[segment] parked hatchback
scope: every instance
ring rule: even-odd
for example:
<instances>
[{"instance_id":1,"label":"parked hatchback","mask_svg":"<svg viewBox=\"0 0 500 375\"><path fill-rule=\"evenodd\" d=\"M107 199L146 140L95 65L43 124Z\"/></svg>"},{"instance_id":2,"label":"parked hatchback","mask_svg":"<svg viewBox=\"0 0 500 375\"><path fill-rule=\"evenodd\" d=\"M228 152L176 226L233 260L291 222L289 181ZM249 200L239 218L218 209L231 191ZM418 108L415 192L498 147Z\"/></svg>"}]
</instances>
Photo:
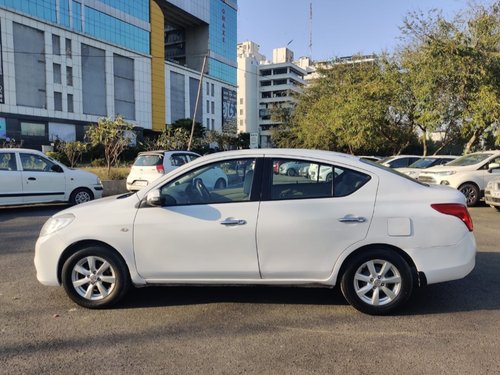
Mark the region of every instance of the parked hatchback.
<instances>
[{"instance_id":1,"label":"parked hatchback","mask_svg":"<svg viewBox=\"0 0 500 375\"><path fill-rule=\"evenodd\" d=\"M476 251L472 223L462 193L447 187L425 185L386 168L348 155L316 150L255 149L220 153L202 157L173 171L133 194L112 197L59 212L45 223L36 244L35 259L38 280L45 285L63 285L69 297L82 306L96 308L110 306L123 298L130 286L203 284L214 285L284 285L333 287L338 284L348 302L361 311L371 314L387 314L402 306L416 287L463 278L474 268ZM311 180L303 177L274 174L272 165L276 163L301 162L332 171L332 178ZM224 169L233 183L225 187L210 191L199 176L214 168Z\"/></svg>"},{"instance_id":2,"label":"parked hatchback","mask_svg":"<svg viewBox=\"0 0 500 375\"><path fill-rule=\"evenodd\" d=\"M149 151L139 153L135 160L127 179L126 186L128 191L133 191L138 190L160 177L176 168L200 157L200 155L196 153L187 151Z\"/></svg>"},{"instance_id":3,"label":"parked hatchback","mask_svg":"<svg viewBox=\"0 0 500 375\"><path fill-rule=\"evenodd\" d=\"M401 173L403 173L411 177L416 179L420 174L423 170L439 165L443 165L448 163L457 158L457 156L443 155L433 155L435 156L424 157L418 160L411 164L407 167L399 168L395 168Z\"/></svg>"},{"instance_id":4,"label":"parked hatchback","mask_svg":"<svg viewBox=\"0 0 500 375\"><path fill-rule=\"evenodd\" d=\"M103 189L102 183L96 175L76 169L69 168L39 151L28 149L0 149L0 205L13 205L58 202L68 202L72 204L78 204L102 197Z\"/></svg>"}]
</instances>

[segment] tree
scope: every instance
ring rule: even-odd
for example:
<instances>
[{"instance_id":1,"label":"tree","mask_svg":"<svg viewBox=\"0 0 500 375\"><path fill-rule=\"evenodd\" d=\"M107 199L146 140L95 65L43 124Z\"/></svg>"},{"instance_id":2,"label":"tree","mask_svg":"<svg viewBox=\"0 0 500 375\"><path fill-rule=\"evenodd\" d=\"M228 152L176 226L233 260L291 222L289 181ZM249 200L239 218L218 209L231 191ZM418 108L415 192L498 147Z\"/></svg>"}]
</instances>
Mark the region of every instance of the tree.
<instances>
[{"instance_id":1,"label":"tree","mask_svg":"<svg viewBox=\"0 0 500 375\"><path fill-rule=\"evenodd\" d=\"M82 154L86 151L87 145L79 141L71 142L64 142L62 141L57 143L57 151L65 155L66 158L72 168L76 166L77 161L81 158Z\"/></svg>"},{"instance_id":2,"label":"tree","mask_svg":"<svg viewBox=\"0 0 500 375\"><path fill-rule=\"evenodd\" d=\"M116 165L120 156L124 150L129 144L130 140L126 135L126 132L132 130L132 125L124 121L124 120L121 116L117 116L115 119L109 118L99 118L98 123L95 125L90 126L85 135L93 147L102 146L107 167L107 174L109 176L112 165Z\"/></svg>"},{"instance_id":3,"label":"tree","mask_svg":"<svg viewBox=\"0 0 500 375\"><path fill-rule=\"evenodd\" d=\"M185 150L188 144L190 135L186 129L180 127L175 129L164 129L160 134L153 138L147 138L142 142L142 146L148 150Z\"/></svg>"}]
</instances>

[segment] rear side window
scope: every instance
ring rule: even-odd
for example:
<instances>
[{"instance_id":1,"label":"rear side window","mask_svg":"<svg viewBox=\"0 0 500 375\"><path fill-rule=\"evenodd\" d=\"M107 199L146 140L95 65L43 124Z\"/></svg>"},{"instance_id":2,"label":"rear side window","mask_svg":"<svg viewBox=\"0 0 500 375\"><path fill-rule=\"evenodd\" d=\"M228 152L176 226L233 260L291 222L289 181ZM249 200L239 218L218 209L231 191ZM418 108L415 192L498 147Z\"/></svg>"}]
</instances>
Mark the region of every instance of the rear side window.
<instances>
[{"instance_id":1,"label":"rear side window","mask_svg":"<svg viewBox=\"0 0 500 375\"><path fill-rule=\"evenodd\" d=\"M369 175L346 168L312 162L284 159L274 159L272 163L273 171L271 183L270 196L270 200L298 199L340 197L346 196L352 194L372 178Z\"/></svg>"},{"instance_id":2,"label":"rear side window","mask_svg":"<svg viewBox=\"0 0 500 375\"><path fill-rule=\"evenodd\" d=\"M15 157L15 153L0 153L0 170L9 171L17 171L17 165Z\"/></svg>"},{"instance_id":3,"label":"rear side window","mask_svg":"<svg viewBox=\"0 0 500 375\"><path fill-rule=\"evenodd\" d=\"M152 166L161 165L163 162L163 156L161 155L139 155L135 161L133 165L136 166Z\"/></svg>"}]
</instances>

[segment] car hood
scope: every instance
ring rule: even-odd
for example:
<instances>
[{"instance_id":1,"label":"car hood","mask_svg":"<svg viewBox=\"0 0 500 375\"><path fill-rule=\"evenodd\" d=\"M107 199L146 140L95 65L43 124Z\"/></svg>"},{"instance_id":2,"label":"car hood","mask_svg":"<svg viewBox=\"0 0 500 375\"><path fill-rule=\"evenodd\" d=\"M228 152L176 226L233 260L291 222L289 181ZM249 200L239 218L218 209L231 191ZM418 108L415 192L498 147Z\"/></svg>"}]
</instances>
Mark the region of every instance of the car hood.
<instances>
[{"instance_id":1,"label":"car hood","mask_svg":"<svg viewBox=\"0 0 500 375\"><path fill-rule=\"evenodd\" d=\"M121 205L125 200L129 200L132 202L129 204L133 205L139 202L138 194L132 193L124 193L126 194L121 194L98 199L94 200L74 206L68 208L55 214L54 216L58 216L62 214L70 213L76 216L83 214L91 213L95 216L96 215L100 216L105 214L108 210L112 210L115 205Z\"/></svg>"},{"instance_id":2,"label":"car hood","mask_svg":"<svg viewBox=\"0 0 500 375\"><path fill-rule=\"evenodd\" d=\"M473 164L475 165L463 166L448 166L444 165L440 166L436 166L425 169L421 174L428 174L444 172L452 171L454 172L458 172L473 171L478 169L479 168L479 164Z\"/></svg>"}]
</instances>

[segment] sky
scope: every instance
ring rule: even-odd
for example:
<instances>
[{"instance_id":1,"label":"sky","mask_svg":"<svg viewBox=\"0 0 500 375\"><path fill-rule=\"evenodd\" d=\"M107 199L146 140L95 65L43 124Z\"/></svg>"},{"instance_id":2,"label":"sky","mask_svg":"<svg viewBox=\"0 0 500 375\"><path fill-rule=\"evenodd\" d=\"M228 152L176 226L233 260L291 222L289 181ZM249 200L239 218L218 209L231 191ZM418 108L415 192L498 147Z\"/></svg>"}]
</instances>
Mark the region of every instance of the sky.
<instances>
[{"instance_id":1,"label":"sky","mask_svg":"<svg viewBox=\"0 0 500 375\"><path fill-rule=\"evenodd\" d=\"M410 12L417 11L426 12L431 9L441 9L445 17L452 17L462 10L466 9L471 0L238 0L238 42L251 40L260 46L260 50L270 61L273 48L285 47L289 43L288 48L292 50L295 58L311 55L309 45L310 26L309 17L311 2L313 7L312 36L312 59L317 60L324 60L361 53L366 54L385 52L392 53L400 42L401 28L405 16ZM491 4L490 0L475 0L477 4Z\"/></svg>"}]
</instances>

